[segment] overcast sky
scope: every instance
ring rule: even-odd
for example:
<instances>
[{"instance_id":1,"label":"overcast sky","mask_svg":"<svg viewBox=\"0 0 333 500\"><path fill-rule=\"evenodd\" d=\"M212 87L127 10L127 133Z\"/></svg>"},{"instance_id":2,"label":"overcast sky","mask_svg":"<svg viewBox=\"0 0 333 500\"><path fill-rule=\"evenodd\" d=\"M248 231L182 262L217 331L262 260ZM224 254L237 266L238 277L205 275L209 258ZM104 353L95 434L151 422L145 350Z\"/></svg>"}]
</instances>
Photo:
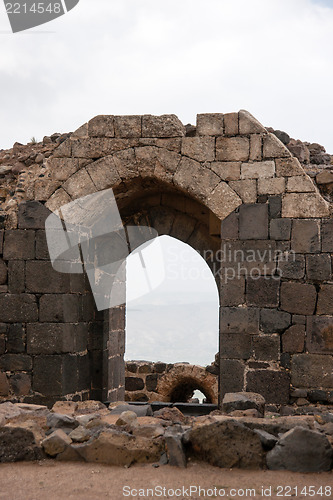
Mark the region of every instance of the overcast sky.
<instances>
[{"instance_id":1,"label":"overcast sky","mask_svg":"<svg viewBox=\"0 0 333 500\"><path fill-rule=\"evenodd\" d=\"M15 35L11 33L3 2L0 6L0 114L0 148L11 147L15 141L28 142L33 135L39 139L48 134L71 131L97 114L151 114L176 113L184 123L194 123L198 112L228 112L246 108L265 125L285 130L295 138L320 142L333 154L333 136L331 132L333 65L333 0L169 0L165 2L153 0L80 0L79 5L66 15L40 27Z\"/></svg>"}]
</instances>

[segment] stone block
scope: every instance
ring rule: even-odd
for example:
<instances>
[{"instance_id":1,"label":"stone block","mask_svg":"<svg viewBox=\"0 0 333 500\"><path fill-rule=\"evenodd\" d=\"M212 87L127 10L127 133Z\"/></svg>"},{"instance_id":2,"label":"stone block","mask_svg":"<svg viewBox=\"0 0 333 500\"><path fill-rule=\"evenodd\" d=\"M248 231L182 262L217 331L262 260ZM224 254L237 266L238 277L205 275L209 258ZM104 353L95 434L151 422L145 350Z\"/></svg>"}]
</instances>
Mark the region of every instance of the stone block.
<instances>
[{"instance_id":1,"label":"stone block","mask_svg":"<svg viewBox=\"0 0 333 500\"><path fill-rule=\"evenodd\" d=\"M53 322L76 323L79 321L79 297L75 295L63 294L48 294L42 296L39 301L40 313L39 320L42 322Z\"/></svg>"},{"instance_id":2,"label":"stone block","mask_svg":"<svg viewBox=\"0 0 333 500\"><path fill-rule=\"evenodd\" d=\"M333 315L333 284L328 284L326 285L321 285L320 288L318 296L317 313L317 314L322 315Z\"/></svg>"},{"instance_id":3,"label":"stone block","mask_svg":"<svg viewBox=\"0 0 333 500\"><path fill-rule=\"evenodd\" d=\"M63 185L63 187L68 194L74 199L76 199L98 191L87 171L85 168L83 168L77 172L68 179Z\"/></svg>"},{"instance_id":4,"label":"stone block","mask_svg":"<svg viewBox=\"0 0 333 500\"><path fill-rule=\"evenodd\" d=\"M290 279L295 280L304 278L305 274L305 259L304 255L300 254L296 254L293 252L284 252L278 256L278 260L277 271L280 277L284 279Z\"/></svg>"},{"instance_id":5,"label":"stone block","mask_svg":"<svg viewBox=\"0 0 333 500\"><path fill-rule=\"evenodd\" d=\"M265 399L267 404L287 404L289 401L289 397L290 377L288 373L284 371L277 371L266 369L264 370L248 371L246 375L246 389L247 391L261 394Z\"/></svg>"},{"instance_id":6,"label":"stone block","mask_svg":"<svg viewBox=\"0 0 333 500\"><path fill-rule=\"evenodd\" d=\"M269 214L270 218L272 218L281 217L282 205L282 200L281 196L269 196L268 198L269 210Z\"/></svg>"},{"instance_id":7,"label":"stone block","mask_svg":"<svg viewBox=\"0 0 333 500\"><path fill-rule=\"evenodd\" d=\"M29 395L31 388L31 375L23 373L19 373L19 374L12 375L10 378L10 384L12 392L17 396L25 396Z\"/></svg>"},{"instance_id":8,"label":"stone block","mask_svg":"<svg viewBox=\"0 0 333 500\"><path fill-rule=\"evenodd\" d=\"M226 136L234 136L239 134L239 118L238 113L230 113L224 114L224 132Z\"/></svg>"},{"instance_id":9,"label":"stone block","mask_svg":"<svg viewBox=\"0 0 333 500\"><path fill-rule=\"evenodd\" d=\"M0 336L0 355L3 355L4 354L6 350L5 346L6 342L5 343L5 338L4 336Z\"/></svg>"},{"instance_id":10,"label":"stone block","mask_svg":"<svg viewBox=\"0 0 333 500\"><path fill-rule=\"evenodd\" d=\"M333 357L328 355L310 354L297 354L292 357L291 368L291 382L294 387L311 388L321 387L326 388L333 388L333 373L332 369L333 363Z\"/></svg>"},{"instance_id":11,"label":"stone block","mask_svg":"<svg viewBox=\"0 0 333 500\"><path fill-rule=\"evenodd\" d=\"M9 387L8 379L6 373L2 372L0 372L0 397L4 397L8 396L10 388Z\"/></svg>"},{"instance_id":12,"label":"stone block","mask_svg":"<svg viewBox=\"0 0 333 500\"><path fill-rule=\"evenodd\" d=\"M268 307L277 307L279 304L279 294L280 280L278 279L263 277L259 276L255 278L248 277L246 281L246 301L247 305L251 306Z\"/></svg>"},{"instance_id":13,"label":"stone block","mask_svg":"<svg viewBox=\"0 0 333 500\"><path fill-rule=\"evenodd\" d=\"M65 181L76 172L79 170L81 161L77 158L52 158L48 160L47 165L51 172L51 179L57 181Z\"/></svg>"},{"instance_id":14,"label":"stone block","mask_svg":"<svg viewBox=\"0 0 333 500\"><path fill-rule=\"evenodd\" d=\"M228 359L249 359L251 356L251 336L243 333L233 333L229 334L220 334L220 357Z\"/></svg>"},{"instance_id":15,"label":"stone block","mask_svg":"<svg viewBox=\"0 0 333 500\"><path fill-rule=\"evenodd\" d=\"M46 323L42 324L36 323L27 325L27 352L30 354L54 354L82 352L86 349L88 334L86 325L82 324L62 324Z\"/></svg>"},{"instance_id":16,"label":"stone block","mask_svg":"<svg viewBox=\"0 0 333 500\"><path fill-rule=\"evenodd\" d=\"M256 179L273 178L275 173L275 165L274 161L260 161L262 162L242 163L241 168L241 179Z\"/></svg>"},{"instance_id":17,"label":"stone block","mask_svg":"<svg viewBox=\"0 0 333 500\"><path fill-rule=\"evenodd\" d=\"M298 160L299 159L292 157L294 158L280 158L275 160L276 166L276 177L293 177L304 176L305 173Z\"/></svg>"},{"instance_id":18,"label":"stone block","mask_svg":"<svg viewBox=\"0 0 333 500\"><path fill-rule=\"evenodd\" d=\"M35 258L35 231L31 230L5 230L4 247L3 256L4 260L29 260Z\"/></svg>"},{"instance_id":19,"label":"stone block","mask_svg":"<svg viewBox=\"0 0 333 500\"><path fill-rule=\"evenodd\" d=\"M8 353L21 353L25 352L25 329L23 323L14 323L9 325L8 330L7 336L6 347Z\"/></svg>"},{"instance_id":20,"label":"stone block","mask_svg":"<svg viewBox=\"0 0 333 500\"><path fill-rule=\"evenodd\" d=\"M220 182L220 178L213 172L207 168L203 167L199 162L183 157L174 176L174 181L175 185L202 200L206 201L206 199L212 192Z\"/></svg>"},{"instance_id":21,"label":"stone block","mask_svg":"<svg viewBox=\"0 0 333 500\"><path fill-rule=\"evenodd\" d=\"M182 155L187 156L200 162L209 161L215 161L215 139L212 137L184 137L182 140L182 147L181 151Z\"/></svg>"},{"instance_id":22,"label":"stone block","mask_svg":"<svg viewBox=\"0 0 333 500\"><path fill-rule=\"evenodd\" d=\"M305 343L305 329L304 325L299 324L295 324L288 328L282 336L282 348L283 352L291 353L293 354L297 353L301 353L304 351Z\"/></svg>"},{"instance_id":23,"label":"stone block","mask_svg":"<svg viewBox=\"0 0 333 500\"><path fill-rule=\"evenodd\" d=\"M36 231L36 245L35 249L36 253L36 260L50 260L50 257L47 244L46 236L46 232L43 230L40 230Z\"/></svg>"},{"instance_id":24,"label":"stone block","mask_svg":"<svg viewBox=\"0 0 333 500\"><path fill-rule=\"evenodd\" d=\"M319 193L288 193L284 195L282 202L282 217L299 218L304 218L329 217L329 205Z\"/></svg>"},{"instance_id":25,"label":"stone block","mask_svg":"<svg viewBox=\"0 0 333 500\"><path fill-rule=\"evenodd\" d=\"M245 369L243 361L238 360L224 359L220 359L220 380L221 384L220 391L220 397L222 398L226 393L235 392L241 392L244 387L244 373Z\"/></svg>"},{"instance_id":26,"label":"stone block","mask_svg":"<svg viewBox=\"0 0 333 500\"><path fill-rule=\"evenodd\" d=\"M228 184L223 181L221 181L208 197L206 201L207 206L213 213L218 219L222 220L226 217L241 205L242 201L237 195L229 186Z\"/></svg>"},{"instance_id":27,"label":"stone block","mask_svg":"<svg viewBox=\"0 0 333 500\"><path fill-rule=\"evenodd\" d=\"M197 135L202 136L219 136L224 134L224 115L219 113L214 114L197 114L197 122L196 131Z\"/></svg>"},{"instance_id":28,"label":"stone block","mask_svg":"<svg viewBox=\"0 0 333 500\"><path fill-rule=\"evenodd\" d=\"M313 182L309 176L304 174L305 175L300 176L288 177L287 180L287 192L314 192L315 190L315 186Z\"/></svg>"},{"instance_id":29,"label":"stone block","mask_svg":"<svg viewBox=\"0 0 333 500\"><path fill-rule=\"evenodd\" d=\"M126 116L114 116L114 123L115 137L124 138L137 138L141 137L141 116L133 115L128 115Z\"/></svg>"},{"instance_id":30,"label":"stone block","mask_svg":"<svg viewBox=\"0 0 333 500\"><path fill-rule=\"evenodd\" d=\"M259 310L254 308L221 307L220 310L221 315L220 326L220 333L248 333L246 334L254 333L252 334L258 333L259 329Z\"/></svg>"},{"instance_id":31,"label":"stone block","mask_svg":"<svg viewBox=\"0 0 333 500\"><path fill-rule=\"evenodd\" d=\"M279 219L275 219L271 220L270 225L270 238L274 240L290 240L291 232L291 222L293 222L289 219L285 219L277 218Z\"/></svg>"},{"instance_id":32,"label":"stone block","mask_svg":"<svg viewBox=\"0 0 333 500\"><path fill-rule=\"evenodd\" d=\"M15 261L9 261L8 266L8 291L15 294L19 293L23 293L25 290L25 261L19 261L13 260Z\"/></svg>"},{"instance_id":33,"label":"stone block","mask_svg":"<svg viewBox=\"0 0 333 500\"><path fill-rule=\"evenodd\" d=\"M50 214L50 210L46 208L43 204L38 201L26 201L19 204L18 209L18 227L21 229L45 229L45 221Z\"/></svg>"},{"instance_id":34,"label":"stone block","mask_svg":"<svg viewBox=\"0 0 333 500\"><path fill-rule=\"evenodd\" d=\"M311 254L306 256L306 267L307 279L315 281L327 281L331 280L332 276L332 269L331 254Z\"/></svg>"},{"instance_id":35,"label":"stone block","mask_svg":"<svg viewBox=\"0 0 333 500\"><path fill-rule=\"evenodd\" d=\"M34 196L35 200L44 201L48 200L59 187L62 181L58 181L52 180L48 178L42 178L44 179L39 179L35 181L34 186Z\"/></svg>"},{"instance_id":36,"label":"stone block","mask_svg":"<svg viewBox=\"0 0 333 500\"><path fill-rule=\"evenodd\" d=\"M139 139L132 138L132 139L91 138L89 139L75 139L72 144L72 154L74 158L77 158L89 160L97 159L106 157L120 151L128 149L139 145Z\"/></svg>"},{"instance_id":37,"label":"stone block","mask_svg":"<svg viewBox=\"0 0 333 500\"><path fill-rule=\"evenodd\" d=\"M264 204L247 204L241 206L239 212L239 231L240 239L245 240L256 240L254 239L267 240L268 238L268 205Z\"/></svg>"},{"instance_id":38,"label":"stone block","mask_svg":"<svg viewBox=\"0 0 333 500\"><path fill-rule=\"evenodd\" d=\"M69 292L69 275L57 272L52 267L51 263L46 261L28 261L26 264L26 285L27 291L35 293L64 293Z\"/></svg>"},{"instance_id":39,"label":"stone block","mask_svg":"<svg viewBox=\"0 0 333 500\"><path fill-rule=\"evenodd\" d=\"M289 327L291 323L291 315L288 313L276 310L277 309L262 309L260 313L260 329L265 333L281 333Z\"/></svg>"},{"instance_id":40,"label":"stone block","mask_svg":"<svg viewBox=\"0 0 333 500\"><path fill-rule=\"evenodd\" d=\"M289 151L277 137L273 134L269 133L268 135L264 136L263 141L263 159L276 158L280 158L291 157L291 153Z\"/></svg>"},{"instance_id":41,"label":"stone block","mask_svg":"<svg viewBox=\"0 0 333 500\"><path fill-rule=\"evenodd\" d=\"M111 138L115 136L114 125L114 116L110 115L98 115L88 122L88 135L91 137L111 137Z\"/></svg>"},{"instance_id":42,"label":"stone block","mask_svg":"<svg viewBox=\"0 0 333 500\"><path fill-rule=\"evenodd\" d=\"M314 285L292 282L283 282L281 285L281 290L280 294L281 300L281 309L288 312L296 314L307 315L312 315L315 309L317 297L316 289Z\"/></svg>"},{"instance_id":43,"label":"stone block","mask_svg":"<svg viewBox=\"0 0 333 500\"><path fill-rule=\"evenodd\" d=\"M257 199L257 184L255 179L248 179L244 180L233 181L229 182L229 186L235 191L245 204L252 203L256 203Z\"/></svg>"},{"instance_id":44,"label":"stone block","mask_svg":"<svg viewBox=\"0 0 333 500\"><path fill-rule=\"evenodd\" d=\"M165 138L178 137L182 137L186 135L186 131L184 125L180 121L176 115L163 115L159 116L147 115L142 116L142 137L153 137L151 138L160 137Z\"/></svg>"},{"instance_id":45,"label":"stone block","mask_svg":"<svg viewBox=\"0 0 333 500\"><path fill-rule=\"evenodd\" d=\"M240 276L241 277L235 277L234 279L222 284L221 286L220 293L221 298L220 301L220 305L226 307L234 306L238 306L245 303L245 281L244 277Z\"/></svg>"},{"instance_id":46,"label":"stone block","mask_svg":"<svg viewBox=\"0 0 333 500\"><path fill-rule=\"evenodd\" d=\"M125 380L125 390L131 392L144 389L144 383L142 378L136 377L126 377Z\"/></svg>"},{"instance_id":47,"label":"stone block","mask_svg":"<svg viewBox=\"0 0 333 500\"><path fill-rule=\"evenodd\" d=\"M45 396L59 396L63 394L63 356L56 355L54 356L37 356L34 358L33 375L33 381L32 386L33 390L42 394Z\"/></svg>"},{"instance_id":48,"label":"stone block","mask_svg":"<svg viewBox=\"0 0 333 500\"><path fill-rule=\"evenodd\" d=\"M45 206L50 210L54 212L60 208L64 205L71 202L72 200L71 198L65 190L61 188L59 188L50 198L46 203Z\"/></svg>"},{"instance_id":49,"label":"stone block","mask_svg":"<svg viewBox=\"0 0 333 500\"><path fill-rule=\"evenodd\" d=\"M284 193L285 189L285 179L281 177L279 178L259 178L258 181L258 194L263 195L267 194L270 195L276 195Z\"/></svg>"},{"instance_id":50,"label":"stone block","mask_svg":"<svg viewBox=\"0 0 333 500\"><path fill-rule=\"evenodd\" d=\"M33 322L38 320L38 311L36 299L35 295L23 294L0 294L0 303L1 321L6 322Z\"/></svg>"},{"instance_id":51,"label":"stone block","mask_svg":"<svg viewBox=\"0 0 333 500\"><path fill-rule=\"evenodd\" d=\"M333 354L333 317L316 316L312 316L307 318L306 337L306 345L308 352L318 354Z\"/></svg>"},{"instance_id":52,"label":"stone block","mask_svg":"<svg viewBox=\"0 0 333 500\"><path fill-rule=\"evenodd\" d=\"M320 253L320 226L319 221L313 220L293 220L292 232L291 249L298 253Z\"/></svg>"},{"instance_id":53,"label":"stone block","mask_svg":"<svg viewBox=\"0 0 333 500\"><path fill-rule=\"evenodd\" d=\"M276 270L276 247L274 241L258 240L244 240L242 241L232 241L224 242L221 249L217 254L220 265L220 278L225 283L236 276L242 276L244 275L254 277L258 275L270 276L274 274Z\"/></svg>"},{"instance_id":54,"label":"stone block","mask_svg":"<svg viewBox=\"0 0 333 500\"><path fill-rule=\"evenodd\" d=\"M110 156L96 161L89 165L86 168L97 190L101 190L114 187L122 182L117 169L113 158L114 157Z\"/></svg>"},{"instance_id":55,"label":"stone block","mask_svg":"<svg viewBox=\"0 0 333 500\"><path fill-rule=\"evenodd\" d=\"M234 181L239 179L240 177L240 170L241 162L212 162L210 165L211 170L217 174L222 180L229 181Z\"/></svg>"},{"instance_id":56,"label":"stone block","mask_svg":"<svg viewBox=\"0 0 333 500\"><path fill-rule=\"evenodd\" d=\"M3 251L3 245L4 231L2 228L0 231L0 255L2 255Z\"/></svg>"},{"instance_id":57,"label":"stone block","mask_svg":"<svg viewBox=\"0 0 333 500\"><path fill-rule=\"evenodd\" d=\"M221 236L222 240L227 240L232 239L237 240L239 236L239 227L238 214L234 212L233 212L225 218L221 223Z\"/></svg>"},{"instance_id":58,"label":"stone block","mask_svg":"<svg viewBox=\"0 0 333 500\"><path fill-rule=\"evenodd\" d=\"M216 140L216 159L219 161L240 161L244 162L248 161L249 157L249 152L250 146L248 137L218 137Z\"/></svg>"},{"instance_id":59,"label":"stone block","mask_svg":"<svg viewBox=\"0 0 333 500\"><path fill-rule=\"evenodd\" d=\"M280 335L262 335L260 336L252 336L252 346L253 356L255 360L262 361L278 361L280 353Z\"/></svg>"},{"instance_id":60,"label":"stone block","mask_svg":"<svg viewBox=\"0 0 333 500\"><path fill-rule=\"evenodd\" d=\"M20 371L31 371L32 367L32 360L31 356L22 353L16 354L7 353L0 358L0 369L7 371L13 372Z\"/></svg>"},{"instance_id":61,"label":"stone block","mask_svg":"<svg viewBox=\"0 0 333 500\"><path fill-rule=\"evenodd\" d=\"M333 220L324 220L326 221L322 221L321 231L322 245L322 252L327 252L332 253L333 251Z\"/></svg>"},{"instance_id":62,"label":"stone block","mask_svg":"<svg viewBox=\"0 0 333 500\"><path fill-rule=\"evenodd\" d=\"M157 390L158 376L157 374L150 374L152 375L147 375L146 380L146 389L149 391L155 391Z\"/></svg>"},{"instance_id":63,"label":"stone block","mask_svg":"<svg viewBox=\"0 0 333 500\"><path fill-rule=\"evenodd\" d=\"M266 133L267 131L266 130L260 122L248 112L245 110L240 110L239 113L239 134L241 135L245 135L262 133Z\"/></svg>"},{"instance_id":64,"label":"stone block","mask_svg":"<svg viewBox=\"0 0 333 500\"><path fill-rule=\"evenodd\" d=\"M0 285L5 285L7 282L7 277L8 273L7 272L7 266L5 262L0 258Z\"/></svg>"},{"instance_id":65,"label":"stone block","mask_svg":"<svg viewBox=\"0 0 333 500\"><path fill-rule=\"evenodd\" d=\"M250 137L250 158L249 156L250 161L262 161L262 135L256 134L252 134Z\"/></svg>"}]
</instances>

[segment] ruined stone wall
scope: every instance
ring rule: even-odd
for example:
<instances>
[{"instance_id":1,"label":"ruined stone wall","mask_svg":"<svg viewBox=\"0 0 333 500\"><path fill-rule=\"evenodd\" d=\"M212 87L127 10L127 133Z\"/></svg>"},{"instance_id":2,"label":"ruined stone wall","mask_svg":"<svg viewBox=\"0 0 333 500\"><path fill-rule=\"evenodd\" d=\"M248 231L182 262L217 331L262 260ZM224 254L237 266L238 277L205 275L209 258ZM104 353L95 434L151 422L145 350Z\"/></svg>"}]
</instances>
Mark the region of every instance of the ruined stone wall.
<instances>
[{"instance_id":1,"label":"ruined stone wall","mask_svg":"<svg viewBox=\"0 0 333 500\"><path fill-rule=\"evenodd\" d=\"M125 316L124 305L102 314L97 312L85 275L63 274L53 271L47 251L44 222L49 213L76 199L109 188L113 188L124 223L152 226L160 234L169 234L189 244L203 255L217 279L221 302L220 337L220 394L245 389L263 394L269 403L284 404L294 393L329 399L333 390L332 355L333 304L332 295L332 255L333 251L331 210L313 182L290 151L247 112L198 115L196 128L187 135L185 128L175 116L96 117L60 144L39 168L38 176L27 168L20 182L20 198L6 204L0 232L0 397L49 403L57 399L83 399L89 397L112 400L124 398L125 372L123 363ZM224 253L226 247L233 256L230 261Z\"/></svg>"}]
</instances>

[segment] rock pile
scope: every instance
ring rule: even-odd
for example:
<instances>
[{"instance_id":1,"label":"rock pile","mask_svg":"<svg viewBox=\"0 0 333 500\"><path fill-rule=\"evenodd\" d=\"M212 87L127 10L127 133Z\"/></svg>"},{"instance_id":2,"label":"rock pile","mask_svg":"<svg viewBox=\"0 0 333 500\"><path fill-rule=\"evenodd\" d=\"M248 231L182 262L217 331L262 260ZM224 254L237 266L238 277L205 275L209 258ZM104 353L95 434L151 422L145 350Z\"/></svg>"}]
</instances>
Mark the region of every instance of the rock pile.
<instances>
[{"instance_id":1,"label":"rock pile","mask_svg":"<svg viewBox=\"0 0 333 500\"><path fill-rule=\"evenodd\" d=\"M31 461L47 458L63 461L81 461L130 467L133 463L152 463L156 467L167 464L186 468L187 461L202 460L219 467L254 469L264 468L305 472L330 471L333 464L333 413L327 410L312 416L293 416L285 417L269 412L264 417L265 403L261 395L250 393L225 394L222 409L197 418L185 416L176 408L163 408L154 414L149 404L113 403L108 408L100 402L92 401L79 402L61 401L56 403L51 410L44 406L7 402L0 405L0 462Z\"/></svg>"}]
</instances>

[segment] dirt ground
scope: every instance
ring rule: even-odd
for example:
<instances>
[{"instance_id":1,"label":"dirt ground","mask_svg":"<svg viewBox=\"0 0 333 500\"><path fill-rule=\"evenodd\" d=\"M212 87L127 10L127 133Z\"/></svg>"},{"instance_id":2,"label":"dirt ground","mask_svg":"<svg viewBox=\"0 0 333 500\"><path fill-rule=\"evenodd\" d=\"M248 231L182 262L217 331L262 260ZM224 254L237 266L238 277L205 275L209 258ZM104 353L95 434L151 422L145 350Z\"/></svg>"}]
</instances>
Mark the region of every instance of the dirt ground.
<instances>
[{"instance_id":1,"label":"dirt ground","mask_svg":"<svg viewBox=\"0 0 333 500\"><path fill-rule=\"evenodd\" d=\"M276 471L246 471L237 469L229 470L216 468L205 464L192 463L186 470L166 466L155 468L151 465L139 465L129 468L77 463L60 463L52 461L44 461L35 463L0 464L0 500L99 500L105 498L116 500L128 498L198 499L219 498L253 498L257 499L270 498L274 499L285 498L313 498L318 499L333 498L333 473L306 474ZM201 487L204 491L189 491L191 487Z\"/></svg>"}]
</instances>

